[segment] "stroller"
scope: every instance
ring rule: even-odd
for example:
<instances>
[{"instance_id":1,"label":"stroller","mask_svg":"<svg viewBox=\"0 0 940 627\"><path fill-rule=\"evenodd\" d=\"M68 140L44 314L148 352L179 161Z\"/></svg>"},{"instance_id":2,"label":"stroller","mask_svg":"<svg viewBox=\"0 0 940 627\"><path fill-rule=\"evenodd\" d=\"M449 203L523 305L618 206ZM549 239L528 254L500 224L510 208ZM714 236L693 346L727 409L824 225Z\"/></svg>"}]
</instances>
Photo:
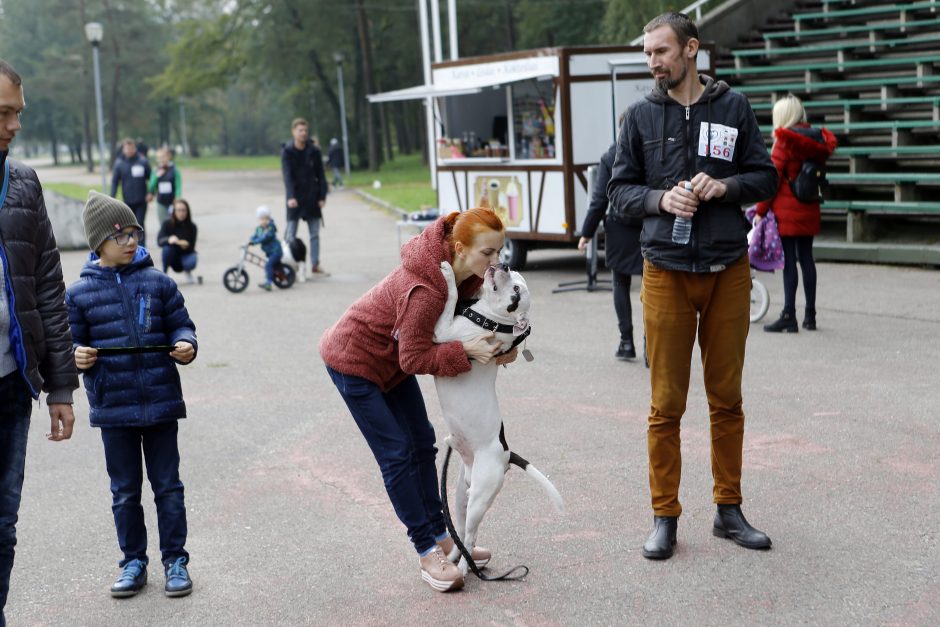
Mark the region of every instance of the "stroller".
<instances>
[{"instance_id":1,"label":"stroller","mask_svg":"<svg viewBox=\"0 0 940 627\"><path fill-rule=\"evenodd\" d=\"M264 268L267 261L266 257L254 253L249 250L247 245L240 246L240 255L237 265L226 270L223 277L223 282L226 289L233 293L239 293L245 290L249 283L249 276L245 268L246 263ZM294 284L296 277L295 271L288 265L280 263L275 266L273 280L274 285L281 289L288 289Z\"/></svg>"}]
</instances>

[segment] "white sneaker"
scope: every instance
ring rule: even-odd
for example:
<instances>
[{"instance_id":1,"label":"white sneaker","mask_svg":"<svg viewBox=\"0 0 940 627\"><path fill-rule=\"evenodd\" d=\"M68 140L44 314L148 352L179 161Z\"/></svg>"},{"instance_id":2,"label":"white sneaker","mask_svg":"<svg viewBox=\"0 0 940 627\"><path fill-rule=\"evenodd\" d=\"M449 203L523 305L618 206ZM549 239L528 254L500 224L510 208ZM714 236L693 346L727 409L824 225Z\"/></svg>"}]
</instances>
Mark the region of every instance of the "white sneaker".
<instances>
[{"instance_id":1,"label":"white sneaker","mask_svg":"<svg viewBox=\"0 0 940 627\"><path fill-rule=\"evenodd\" d=\"M436 545L428 555L419 558L422 579L435 590L442 592L457 590L464 586L464 577L460 569L449 560L439 545Z\"/></svg>"},{"instance_id":2,"label":"white sneaker","mask_svg":"<svg viewBox=\"0 0 940 627\"><path fill-rule=\"evenodd\" d=\"M193 276L191 272L192 271L185 271L185 283L188 284L195 284L196 280Z\"/></svg>"}]
</instances>

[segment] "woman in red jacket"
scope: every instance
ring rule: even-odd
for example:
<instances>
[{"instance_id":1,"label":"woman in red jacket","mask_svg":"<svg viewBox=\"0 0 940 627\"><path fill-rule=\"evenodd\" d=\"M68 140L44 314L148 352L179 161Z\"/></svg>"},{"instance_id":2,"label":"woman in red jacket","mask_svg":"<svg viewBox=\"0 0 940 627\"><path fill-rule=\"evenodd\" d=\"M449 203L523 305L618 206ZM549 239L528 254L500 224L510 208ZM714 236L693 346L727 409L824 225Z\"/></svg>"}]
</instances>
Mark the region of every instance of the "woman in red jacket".
<instances>
[{"instance_id":1,"label":"woman in red jacket","mask_svg":"<svg viewBox=\"0 0 940 627\"><path fill-rule=\"evenodd\" d=\"M813 239L820 231L820 202L804 203L796 198L789 183L796 178L804 161L811 160L823 165L835 149L837 144L835 136L825 128L815 129L806 122L806 114L801 102L797 97L790 95L776 102L773 109L774 143L771 156L779 175L778 191L772 199L758 203L755 220L761 218L772 208L777 221L785 258L783 276L785 297L784 307L778 320L763 327L768 332L799 332L795 314L795 298L798 285L797 262L803 275L805 314L802 325L805 330L816 330L816 268L812 253Z\"/></svg>"},{"instance_id":2,"label":"woman in red jacket","mask_svg":"<svg viewBox=\"0 0 940 627\"><path fill-rule=\"evenodd\" d=\"M494 333L487 332L468 342L433 343L434 326L445 306L448 288L439 266L444 260L452 263L460 299L469 299L480 289L486 268L496 264L505 238L503 224L491 209L475 208L440 218L401 248L401 265L346 310L338 322L324 332L318 347L329 373L371 449L381 469L387 492L418 553L422 577L436 591L458 590L463 584L463 574L447 557L454 543L446 532L435 465L436 440L415 375L455 376L471 370L470 358L485 364L492 359L501 364L515 360L516 349L497 358L498 348L487 343ZM488 550L475 546L471 555L478 565L484 565L492 556Z\"/></svg>"}]
</instances>

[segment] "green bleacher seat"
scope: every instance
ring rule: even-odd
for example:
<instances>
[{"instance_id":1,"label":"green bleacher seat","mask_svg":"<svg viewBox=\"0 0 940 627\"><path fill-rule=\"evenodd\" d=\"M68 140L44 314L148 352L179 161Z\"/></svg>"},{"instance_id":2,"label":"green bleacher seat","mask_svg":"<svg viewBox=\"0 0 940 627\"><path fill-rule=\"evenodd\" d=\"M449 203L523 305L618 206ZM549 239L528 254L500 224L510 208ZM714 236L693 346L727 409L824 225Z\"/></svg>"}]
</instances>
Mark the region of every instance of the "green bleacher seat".
<instances>
[{"instance_id":1,"label":"green bleacher seat","mask_svg":"<svg viewBox=\"0 0 940 627\"><path fill-rule=\"evenodd\" d=\"M752 93L785 92L804 93L821 90L857 92L857 88L868 87L895 86L940 83L940 75L930 75L926 76L895 76L880 78L859 79L838 81L800 82L768 83L735 86L736 90L743 93Z\"/></svg>"},{"instance_id":2,"label":"green bleacher seat","mask_svg":"<svg viewBox=\"0 0 940 627\"><path fill-rule=\"evenodd\" d=\"M934 32L930 34L890 39L839 41L831 43L796 46L736 50L731 53L736 59L751 57L762 57L767 58L784 55L806 55L857 49L866 49L872 53L877 49L898 49L921 44L932 44L937 42L937 36Z\"/></svg>"},{"instance_id":3,"label":"green bleacher seat","mask_svg":"<svg viewBox=\"0 0 940 627\"><path fill-rule=\"evenodd\" d=\"M841 18L878 15L923 10L936 10L940 4L937 0L927 0L925 1L902 4L879 5L848 9L797 13L792 17L798 26L800 22L819 19L827 20Z\"/></svg>"},{"instance_id":4,"label":"green bleacher seat","mask_svg":"<svg viewBox=\"0 0 940 627\"><path fill-rule=\"evenodd\" d=\"M907 105L928 104L935 108L940 106L940 96L910 96L908 97L844 99L808 100L803 102L804 108L809 109L826 108L830 109L834 108L851 109L869 106L876 106L893 107L899 105ZM755 111L772 110L774 102L758 102L751 105Z\"/></svg>"},{"instance_id":5,"label":"green bleacher seat","mask_svg":"<svg viewBox=\"0 0 940 627\"><path fill-rule=\"evenodd\" d=\"M920 65L931 65L940 62L940 54L903 57L893 57L846 61L842 62L820 61L810 61L801 63L765 65L742 68L719 68L715 71L718 76L736 76L758 74L796 73L829 70L841 72L846 70L879 68L891 66Z\"/></svg>"},{"instance_id":6,"label":"green bleacher seat","mask_svg":"<svg viewBox=\"0 0 940 627\"><path fill-rule=\"evenodd\" d=\"M884 172L842 173L828 172L827 177L831 183L858 184L890 184L909 183L935 185L940 185L940 173L933 172L929 173L915 172L896 172L890 173Z\"/></svg>"},{"instance_id":7,"label":"green bleacher seat","mask_svg":"<svg viewBox=\"0 0 940 627\"><path fill-rule=\"evenodd\" d=\"M866 121L845 123L825 124L826 128L833 132L841 132L850 133L854 131L871 130L893 130L927 128L936 128L940 129L940 120L897 120L873 121ZM771 133L774 127L767 125L763 125L760 130L764 133Z\"/></svg>"},{"instance_id":8,"label":"green bleacher seat","mask_svg":"<svg viewBox=\"0 0 940 627\"><path fill-rule=\"evenodd\" d=\"M767 41L793 38L798 40L808 38L834 35L841 36L848 33L873 32L900 30L907 31L911 29L927 28L940 25L940 18L932 18L922 20L896 21L874 24L848 25L818 29L780 31L763 33L762 37Z\"/></svg>"},{"instance_id":9,"label":"green bleacher seat","mask_svg":"<svg viewBox=\"0 0 940 627\"><path fill-rule=\"evenodd\" d=\"M845 156L860 156L873 155L888 156L892 155L899 156L909 156L916 155L933 156L940 155L940 143L936 144L922 145L888 146L843 146L837 147L835 154Z\"/></svg>"}]
</instances>

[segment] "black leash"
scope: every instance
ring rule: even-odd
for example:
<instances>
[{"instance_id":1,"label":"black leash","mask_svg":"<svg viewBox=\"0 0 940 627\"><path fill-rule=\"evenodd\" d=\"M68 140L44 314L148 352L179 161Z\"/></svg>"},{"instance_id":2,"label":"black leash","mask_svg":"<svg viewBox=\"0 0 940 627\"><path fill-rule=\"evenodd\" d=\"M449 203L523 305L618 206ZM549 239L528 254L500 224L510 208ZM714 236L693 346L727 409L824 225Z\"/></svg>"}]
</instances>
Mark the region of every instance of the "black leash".
<instances>
[{"instance_id":1,"label":"black leash","mask_svg":"<svg viewBox=\"0 0 940 627\"><path fill-rule=\"evenodd\" d=\"M501 575L492 577L485 574L476 565L469 550L465 547L455 530L449 510L447 498L447 472L450 458L453 449L448 445L442 469L440 485L442 508L446 527L461 555L468 563L470 570L479 578L484 581L497 581L520 580L528 574L529 568L523 565L515 566ZM520 575L510 576L519 569L525 570Z\"/></svg>"}]
</instances>

